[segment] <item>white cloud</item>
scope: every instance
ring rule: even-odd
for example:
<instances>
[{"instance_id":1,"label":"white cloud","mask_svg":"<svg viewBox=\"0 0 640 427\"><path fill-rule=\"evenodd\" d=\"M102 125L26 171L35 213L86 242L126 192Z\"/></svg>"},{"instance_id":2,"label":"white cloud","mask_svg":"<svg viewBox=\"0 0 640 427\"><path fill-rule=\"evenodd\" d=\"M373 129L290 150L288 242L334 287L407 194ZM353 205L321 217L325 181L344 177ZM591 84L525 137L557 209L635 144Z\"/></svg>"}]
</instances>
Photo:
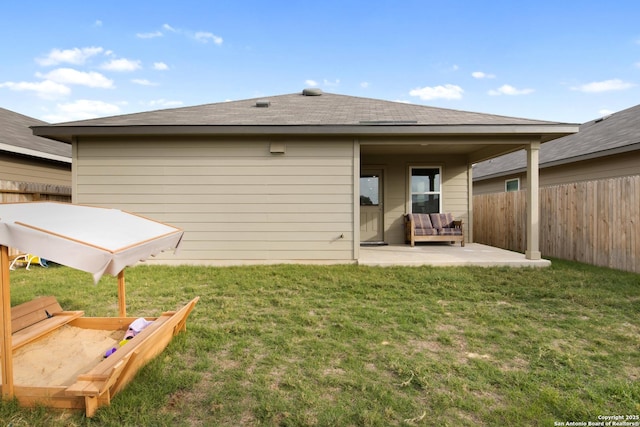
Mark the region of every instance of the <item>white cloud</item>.
<instances>
[{"instance_id":1,"label":"white cloud","mask_svg":"<svg viewBox=\"0 0 640 427\"><path fill-rule=\"evenodd\" d=\"M490 74L480 71L476 71L471 74L472 76L473 77L477 79L492 79L496 77L494 74Z\"/></svg>"},{"instance_id":2,"label":"white cloud","mask_svg":"<svg viewBox=\"0 0 640 427\"><path fill-rule=\"evenodd\" d=\"M336 87L340 85L340 79L337 79L333 82L330 81L326 79L324 79L323 82L324 86L331 87Z\"/></svg>"},{"instance_id":3,"label":"white cloud","mask_svg":"<svg viewBox=\"0 0 640 427\"><path fill-rule=\"evenodd\" d=\"M636 85L629 82L625 82L619 79L613 79L597 82L593 82L570 88L574 90L587 93L596 93L619 90L623 90L628 89Z\"/></svg>"},{"instance_id":4,"label":"white cloud","mask_svg":"<svg viewBox=\"0 0 640 427\"><path fill-rule=\"evenodd\" d=\"M102 27L103 23L101 20L96 20L94 24L94 26L98 27Z\"/></svg>"},{"instance_id":5,"label":"white cloud","mask_svg":"<svg viewBox=\"0 0 640 427\"><path fill-rule=\"evenodd\" d=\"M101 101L93 100L85 100L81 99L71 103L61 104L56 104L56 112L45 116L44 119L50 122L60 122L78 120L83 120L119 114L121 110L119 106Z\"/></svg>"},{"instance_id":6,"label":"white cloud","mask_svg":"<svg viewBox=\"0 0 640 427\"><path fill-rule=\"evenodd\" d=\"M368 82L361 82L360 85L361 88L368 88L370 85L370 83Z\"/></svg>"},{"instance_id":7,"label":"white cloud","mask_svg":"<svg viewBox=\"0 0 640 427\"><path fill-rule=\"evenodd\" d=\"M145 104L149 106L150 107L155 107L166 108L182 106L184 102L180 101L173 101L162 99L158 99L156 100L152 100Z\"/></svg>"},{"instance_id":8,"label":"white cloud","mask_svg":"<svg viewBox=\"0 0 640 427\"><path fill-rule=\"evenodd\" d=\"M318 84L315 80L307 79L309 80L305 80L305 84L311 87L315 87L319 85Z\"/></svg>"},{"instance_id":9,"label":"white cloud","mask_svg":"<svg viewBox=\"0 0 640 427\"><path fill-rule=\"evenodd\" d=\"M89 58L103 52L103 47L87 47L82 49L77 48L62 50L56 49L52 49L50 53L44 58L37 58L36 61L43 66L47 66L56 65L62 63L68 63L78 65L84 64L88 58Z\"/></svg>"},{"instance_id":10,"label":"white cloud","mask_svg":"<svg viewBox=\"0 0 640 427\"><path fill-rule=\"evenodd\" d=\"M426 87L413 89L409 93L410 96L416 96L423 100L443 99L447 99L451 100L456 99L461 99L464 91L460 86L449 84L441 85L433 87Z\"/></svg>"},{"instance_id":11,"label":"white cloud","mask_svg":"<svg viewBox=\"0 0 640 427\"><path fill-rule=\"evenodd\" d=\"M168 31L174 32L178 32L178 30L173 28L173 27L168 24L164 24L162 28Z\"/></svg>"},{"instance_id":12,"label":"white cloud","mask_svg":"<svg viewBox=\"0 0 640 427\"><path fill-rule=\"evenodd\" d=\"M101 65L102 69L110 71L123 72L127 72L134 71L141 68L141 62L138 60L131 60L123 58L119 59L114 59Z\"/></svg>"},{"instance_id":13,"label":"white cloud","mask_svg":"<svg viewBox=\"0 0 640 427\"><path fill-rule=\"evenodd\" d=\"M146 79L132 79L131 82L132 82L139 85L146 86L156 86L159 84L150 81Z\"/></svg>"},{"instance_id":14,"label":"white cloud","mask_svg":"<svg viewBox=\"0 0 640 427\"><path fill-rule=\"evenodd\" d=\"M509 95L509 96L522 95L526 95L534 92L534 89L518 89L510 85L506 84L495 90L491 90L487 93L492 96Z\"/></svg>"},{"instance_id":15,"label":"white cloud","mask_svg":"<svg viewBox=\"0 0 640 427\"><path fill-rule=\"evenodd\" d=\"M39 97L45 99L54 99L68 95L71 91L70 88L60 83L48 80L37 82L10 82L0 83L0 88L6 88L15 91L27 91L34 92Z\"/></svg>"},{"instance_id":16,"label":"white cloud","mask_svg":"<svg viewBox=\"0 0 640 427\"><path fill-rule=\"evenodd\" d=\"M137 32L136 37L144 39L149 39L153 38L162 37L163 35L164 34L160 31L154 31L156 32L142 33L138 33Z\"/></svg>"},{"instance_id":17,"label":"white cloud","mask_svg":"<svg viewBox=\"0 0 640 427\"><path fill-rule=\"evenodd\" d=\"M211 41L217 45L222 45L223 41L222 37L217 36L209 32L196 32L194 36L195 39L203 43L207 43Z\"/></svg>"},{"instance_id":18,"label":"white cloud","mask_svg":"<svg viewBox=\"0 0 640 427\"><path fill-rule=\"evenodd\" d=\"M58 68L46 74L36 73L36 77L44 78L62 84L72 84L98 88L114 88L113 81L109 79L100 73L92 71L90 72L84 72L69 68Z\"/></svg>"},{"instance_id":19,"label":"white cloud","mask_svg":"<svg viewBox=\"0 0 640 427\"><path fill-rule=\"evenodd\" d=\"M210 32L204 31L199 31L195 32L172 27L171 25L165 23L162 27L163 31L182 35L193 39L204 44L211 42L217 45L223 45L223 38ZM163 35L162 31L158 31L151 33L141 33L137 34L138 37L145 38L159 37Z\"/></svg>"},{"instance_id":20,"label":"white cloud","mask_svg":"<svg viewBox=\"0 0 640 427\"><path fill-rule=\"evenodd\" d=\"M167 64L163 62L156 62L153 64L153 68L156 70L166 70L169 68Z\"/></svg>"},{"instance_id":21,"label":"white cloud","mask_svg":"<svg viewBox=\"0 0 640 427\"><path fill-rule=\"evenodd\" d=\"M609 116L615 113L615 111L607 109L602 109L598 112L602 118L603 117Z\"/></svg>"}]
</instances>

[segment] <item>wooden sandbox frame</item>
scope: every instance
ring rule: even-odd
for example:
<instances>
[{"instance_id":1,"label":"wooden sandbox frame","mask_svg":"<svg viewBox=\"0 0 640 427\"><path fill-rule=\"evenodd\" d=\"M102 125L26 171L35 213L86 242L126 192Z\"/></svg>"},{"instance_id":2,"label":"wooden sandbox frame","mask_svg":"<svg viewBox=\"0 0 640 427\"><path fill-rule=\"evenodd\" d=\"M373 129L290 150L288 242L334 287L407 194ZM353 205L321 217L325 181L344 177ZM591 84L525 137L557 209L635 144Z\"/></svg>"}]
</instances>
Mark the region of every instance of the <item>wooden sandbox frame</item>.
<instances>
[{"instance_id":1,"label":"wooden sandbox frame","mask_svg":"<svg viewBox=\"0 0 640 427\"><path fill-rule=\"evenodd\" d=\"M14 384L14 395L22 406L33 406L39 404L54 408L84 410L87 417L93 416L99 407L109 405L112 398L131 381L139 369L164 350L175 335L186 329L186 320L200 297L196 297L177 311L166 312L155 318L144 317L152 323L109 356L85 373L78 375L73 384L66 386L55 385L34 387ZM64 311L53 297L41 297L12 308L12 315L16 331L12 334L13 351L21 347L38 341L65 325L86 329L125 332L136 317L84 317L83 311Z\"/></svg>"}]
</instances>

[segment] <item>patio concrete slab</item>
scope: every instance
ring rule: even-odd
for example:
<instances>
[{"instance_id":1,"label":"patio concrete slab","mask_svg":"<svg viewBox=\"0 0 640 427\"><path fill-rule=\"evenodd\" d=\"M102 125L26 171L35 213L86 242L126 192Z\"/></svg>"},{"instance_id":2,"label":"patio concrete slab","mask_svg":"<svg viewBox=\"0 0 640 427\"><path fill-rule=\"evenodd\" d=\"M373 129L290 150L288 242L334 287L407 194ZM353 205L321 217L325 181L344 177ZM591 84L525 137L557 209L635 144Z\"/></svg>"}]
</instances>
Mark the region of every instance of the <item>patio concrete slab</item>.
<instances>
[{"instance_id":1,"label":"patio concrete slab","mask_svg":"<svg viewBox=\"0 0 640 427\"><path fill-rule=\"evenodd\" d=\"M426 243L412 247L408 245L366 246L360 247L360 255L357 264L369 266L419 266L423 265L442 266L481 266L485 267L498 266L521 267L547 267L551 265L550 260L527 260L523 254L476 243L469 243L462 247L458 244L454 245L446 243L441 244L435 243Z\"/></svg>"}]
</instances>

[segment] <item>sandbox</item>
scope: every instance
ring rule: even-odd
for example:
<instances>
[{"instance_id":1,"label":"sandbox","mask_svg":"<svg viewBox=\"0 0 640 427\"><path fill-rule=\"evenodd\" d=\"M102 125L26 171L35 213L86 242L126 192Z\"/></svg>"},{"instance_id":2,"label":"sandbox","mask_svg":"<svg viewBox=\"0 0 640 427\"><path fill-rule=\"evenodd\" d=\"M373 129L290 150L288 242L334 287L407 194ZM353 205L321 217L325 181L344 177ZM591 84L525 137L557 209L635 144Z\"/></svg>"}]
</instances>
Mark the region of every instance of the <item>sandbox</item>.
<instances>
[{"instance_id":1,"label":"sandbox","mask_svg":"<svg viewBox=\"0 0 640 427\"><path fill-rule=\"evenodd\" d=\"M166 312L158 317L144 317L152 323L131 339L120 345L130 324L138 318L132 317L109 317L103 318L83 317L81 312L59 311L14 333L13 367L14 393L21 405L28 406L39 404L55 408L74 409L83 409L88 417L92 416L99 407L110 403L112 397L116 394L134 377L138 370L163 350L176 334L186 329L186 320L199 298L196 297L177 311ZM32 301L22 306L42 306L42 300L50 297L44 297ZM105 358L106 351L116 347L115 352Z\"/></svg>"},{"instance_id":2,"label":"sandbox","mask_svg":"<svg viewBox=\"0 0 640 427\"><path fill-rule=\"evenodd\" d=\"M22 406L41 404L54 408L83 409L88 417L93 416L99 407L110 404L111 398L123 388L145 364L162 351L176 334L186 329L186 319L198 300L198 296L176 311L162 313L159 317L142 320L146 327L121 346L119 344L130 325L139 318L127 317L124 269L166 250L177 250L184 233L180 228L117 209L51 202L0 204L0 371L2 380L0 388L3 399L17 398ZM24 253L27 258L32 254L56 263L91 273L96 285L104 273L118 277L118 299L119 317L86 318L83 311L64 311L53 296L44 296L11 308L9 247ZM116 351L104 358L107 350L117 346Z\"/></svg>"}]
</instances>

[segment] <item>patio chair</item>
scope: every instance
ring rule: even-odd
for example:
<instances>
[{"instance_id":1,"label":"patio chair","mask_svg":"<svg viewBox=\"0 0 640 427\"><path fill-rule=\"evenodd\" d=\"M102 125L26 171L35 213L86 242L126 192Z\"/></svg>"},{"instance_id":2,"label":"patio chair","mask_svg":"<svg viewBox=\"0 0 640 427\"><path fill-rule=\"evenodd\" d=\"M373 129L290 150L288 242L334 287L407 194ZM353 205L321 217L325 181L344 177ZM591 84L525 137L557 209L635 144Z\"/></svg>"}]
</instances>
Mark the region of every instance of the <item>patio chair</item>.
<instances>
[{"instance_id":1,"label":"patio chair","mask_svg":"<svg viewBox=\"0 0 640 427\"><path fill-rule=\"evenodd\" d=\"M31 254L22 254L17 256L10 264L10 270L15 270L16 264L25 265L27 270L29 270L32 264L37 264L45 268L49 267L48 266L47 261L41 257Z\"/></svg>"}]
</instances>

